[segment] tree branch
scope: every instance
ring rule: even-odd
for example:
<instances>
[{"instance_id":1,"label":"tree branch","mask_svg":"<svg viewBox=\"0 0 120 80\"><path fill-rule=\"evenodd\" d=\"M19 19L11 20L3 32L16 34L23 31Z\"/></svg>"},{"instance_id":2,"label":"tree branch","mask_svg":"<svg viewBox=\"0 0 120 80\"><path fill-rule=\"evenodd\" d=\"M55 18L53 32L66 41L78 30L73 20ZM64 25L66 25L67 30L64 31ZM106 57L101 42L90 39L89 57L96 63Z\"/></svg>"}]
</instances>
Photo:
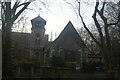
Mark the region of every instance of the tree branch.
<instances>
[{"instance_id":1,"label":"tree branch","mask_svg":"<svg viewBox=\"0 0 120 80\"><path fill-rule=\"evenodd\" d=\"M24 6L13 18L14 21L18 18L21 13L27 8L30 3L31 2L26 2L24 5ZM23 4L22 3L22 5L23 5Z\"/></svg>"},{"instance_id":2,"label":"tree branch","mask_svg":"<svg viewBox=\"0 0 120 80\"><path fill-rule=\"evenodd\" d=\"M67 4L71 5L77 17L78 17L78 14L74 8L74 5L71 3L65 0L64 0ZM79 2L77 0L75 1Z\"/></svg>"},{"instance_id":3,"label":"tree branch","mask_svg":"<svg viewBox=\"0 0 120 80\"><path fill-rule=\"evenodd\" d=\"M111 23L107 24L108 26L113 25L117 25L120 21L120 14L119 12L118 21L114 23Z\"/></svg>"},{"instance_id":4,"label":"tree branch","mask_svg":"<svg viewBox=\"0 0 120 80\"><path fill-rule=\"evenodd\" d=\"M12 9L12 17L15 16L15 13L19 4L19 2L15 2L15 3Z\"/></svg>"},{"instance_id":5,"label":"tree branch","mask_svg":"<svg viewBox=\"0 0 120 80\"><path fill-rule=\"evenodd\" d=\"M100 10L99 12L98 8L97 11L102 20L105 22L107 21L107 17L106 19Z\"/></svg>"},{"instance_id":6,"label":"tree branch","mask_svg":"<svg viewBox=\"0 0 120 80\"><path fill-rule=\"evenodd\" d=\"M99 23L98 22L98 21L96 17L97 11L98 5L99 7L99 2L96 2L95 10L93 16L92 17L94 20L94 22L96 26L99 33L101 44L104 45L104 40L102 31ZM102 9L103 9L103 8L102 7Z\"/></svg>"},{"instance_id":7,"label":"tree branch","mask_svg":"<svg viewBox=\"0 0 120 80\"><path fill-rule=\"evenodd\" d=\"M31 2L24 2L26 3L22 3L17 6L19 7L23 5L26 5Z\"/></svg>"},{"instance_id":8,"label":"tree branch","mask_svg":"<svg viewBox=\"0 0 120 80\"><path fill-rule=\"evenodd\" d=\"M100 11L102 14L104 13L104 9L106 2L103 2L103 6Z\"/></svg>"},{"instance_id":9,"label":"tree branch","mask_svg":"<svg viewBox=\"0 0 120 80\"><path fill-rule=\"evenodd\" d=\"M96 12L98 12L99 15L104 22L108 21L107 20L104 16L103 14L104 10L104 9L106 2L103 2L103 5L101 10L99 12L98 8L99 2L96 2L96 10L95 8Z\"/></svg>"},{"instance_id":10,"label":"tree branch","mask_svg":"<svg viewBox=\"0 0 120 80\"><path fill-rule=\"evenodd\" d=\"M112 27L114 30L120 33L120 30L119 30L114 27Z\"/></svg>"},{"instance_id":11,"label":"tree branch","mask_svg":"<svg viewBox=\"0 0 120 80\"><path fill-rule=\"evenodd\" d=\"M87 31L91 37L99 47L103 47L101 45L97 40L96 38L95 40L95 38L88 28L87 27L83 20L83 19L80 13L80 2L78 2L79 4L79 8L78 12L79 10L79 15L83 24L84 27Z\"/></svg>"},{"instance_id":12,"label":"tree branch","mask_svg":"<svg viewBox=\"0 0 120 80\"><path fill-rule=\"evenodd\" d=\"M20 2L15 2L15 5L14 3L13 9L18 7L19 3Z\"/></svg>"},{"instance_id":13,"label":"tree branch","mask_svg":"<svg viewBox=\"0 0 120 80\"><path fill-rule=\"evenodd\" d=\"M108 27L107 23L107 19L102 12L103 11L98 11L100 10L96 9L98 13L102 20L103 20L104 24L105 35L106 45L104 45L104 48L106 48L107 53L106 51L107 54L111 54L111 48L110 39ZM103 8L105 4L103 4L102 8Z\"/></svg>"}]
</instances>

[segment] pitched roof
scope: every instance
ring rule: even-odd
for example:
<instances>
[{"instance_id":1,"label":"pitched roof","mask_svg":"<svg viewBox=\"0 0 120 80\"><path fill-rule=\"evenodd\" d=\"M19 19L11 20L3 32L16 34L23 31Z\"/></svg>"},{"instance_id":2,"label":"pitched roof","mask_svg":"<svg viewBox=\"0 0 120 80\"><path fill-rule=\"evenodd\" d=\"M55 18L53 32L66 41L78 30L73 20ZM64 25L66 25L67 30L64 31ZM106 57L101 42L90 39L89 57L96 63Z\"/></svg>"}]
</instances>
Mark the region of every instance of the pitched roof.
<instances>
[{"instance_id":1,"label":"pitched roof","mask_svg":"<svg viewBox=\"0 0 120 80\"><path fill-rule=\"evenodd\" d=\"M47 21L42 18L43 17L38 16L31 20L32 21L45 21L45 22Z\"/></svg>"},{"instance_id":2,"label":"pitched roof","mask_svg":"<svg viewBox=\"0 0 120 80\"><path fill-rule=\"evenodd\" d=\"M58 46L62 44L67 37L68 36L70 35L74 38L78 45L83 46L81 47L86 47L86 46L83 41L79 34L78 34L76 30L71 22L72 21L69 21L65 28L63 30L58 37L58 38L55 39L52 44L54 46Z\"/></svg>"}]
</instances>

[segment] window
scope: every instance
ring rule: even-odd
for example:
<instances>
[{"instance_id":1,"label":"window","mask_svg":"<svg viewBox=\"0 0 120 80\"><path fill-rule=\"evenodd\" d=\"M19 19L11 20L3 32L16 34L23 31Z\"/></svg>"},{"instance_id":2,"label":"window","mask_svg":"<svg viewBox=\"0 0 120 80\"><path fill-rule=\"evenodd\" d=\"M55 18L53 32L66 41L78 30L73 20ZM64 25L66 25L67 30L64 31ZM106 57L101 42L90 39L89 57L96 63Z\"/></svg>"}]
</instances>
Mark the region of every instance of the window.
<instances>
[{"instance_id":1,"label":"window","mask_svg":"<svg viewBox=\"0 0 120 80\"><path fill-rule=\"evenodd\" d=\"M40 45L40 39L35 39L35 45Z\"/></svg>"}]
</instances>

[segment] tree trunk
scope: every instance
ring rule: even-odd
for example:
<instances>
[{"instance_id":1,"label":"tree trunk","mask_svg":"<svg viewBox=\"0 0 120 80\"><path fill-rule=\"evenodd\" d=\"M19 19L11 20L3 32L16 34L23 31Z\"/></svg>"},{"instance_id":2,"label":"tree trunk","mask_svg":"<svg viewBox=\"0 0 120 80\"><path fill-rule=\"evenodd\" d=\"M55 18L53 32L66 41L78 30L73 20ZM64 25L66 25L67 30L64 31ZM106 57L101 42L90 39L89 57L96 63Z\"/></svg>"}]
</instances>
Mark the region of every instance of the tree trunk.
<instances>
[{"instance_id":1,"label":"tree trunk","mask_svg":"<svg viewBox=\"0 0 120 80\"><path fill-rule=\"evenodd\" d=\"M1 11L2 25L2 63L3 61L2 66L2 77L13 76L13 72L12 57L13 55L11 53L11 29L14 22L20 15L28 6L30 3L31 2L26 2L19 4L21 2L15 2L15 5L14 3L12 8L11 6L11 2L3 2L5 1L1 2ZM19 7L23 6L18 12L16 11Z\"/></svg>"},{"instance_id":2,"label":"tree trunk","mask_svg":"<svg viewBox=\"0 0 120 80\"><path fill-rule=\"evenodd\" d=\"M11 31L10 26L13 26L9 24L9 26L7 25L6 27L3 23L2 28L2 77L5 77L10 76L8 77L13 76L13 67L11 59Z\"/></svg>"}]
</instances>

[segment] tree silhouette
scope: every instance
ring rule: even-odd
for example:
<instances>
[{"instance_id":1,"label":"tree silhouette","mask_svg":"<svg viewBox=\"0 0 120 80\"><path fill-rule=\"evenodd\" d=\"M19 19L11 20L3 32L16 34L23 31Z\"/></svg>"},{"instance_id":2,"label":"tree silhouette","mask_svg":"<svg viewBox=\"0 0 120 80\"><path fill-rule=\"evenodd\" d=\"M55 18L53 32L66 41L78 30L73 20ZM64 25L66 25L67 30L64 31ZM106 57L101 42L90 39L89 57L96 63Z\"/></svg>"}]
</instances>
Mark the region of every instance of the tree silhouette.
<instances>
[{"instance_id":1,"label":"tree silhouette","mask_svg":"<svg viewBox=\"0 0 120 80\"><path fill-rule=\"evenodd\" d=\"M13 70L12 59L13 55L11 53L11 29L15 20L19 17L22 12L26 9L31 2L23 2L23 3L16 0L14 4L12 6L12 2L4 2L6 1L1 2L1 12L2 28L2 63L3 61L2 66L2 76L3 78L7 76L13 76Z\"/></svg>"},{"instance_id":2,"label":"tree silhouette","mask_svg":"<svg viewBox=\"0 0 120 80\"><path fill-rule=\"evenodd\" d=\"M79 16L85 29L86 29L89 34L94 41L99 47L102 51L104 59L106 66L107 69L111 69L111 64L112 66L111 62L112 58L111 60L112 56L112 52L111 49L112 49L111 45L111 41L109 31L109 26L118 24L120 21L119 17L120 19L120 12L117 17L118 18L117 21L113 23L114 22L109 22L108 24L108 20L105 15L105 10L106 2L103 2L102 4L102 8L100 9L98 8L100 4L99 2L96 2L95 9L92 17L94 21L95 25L95 27L96 27L99 34L100 40L97 40L90 30L88 28L86 25L80 12L80 2L78 2L79 4L79 11L78 9L79 13ZM103 32L100 24L98 18L97 20L97 16L99 16L101 20L102 20L104 24L103 28L104 32Z\"/></svg>"}]
</instances>

